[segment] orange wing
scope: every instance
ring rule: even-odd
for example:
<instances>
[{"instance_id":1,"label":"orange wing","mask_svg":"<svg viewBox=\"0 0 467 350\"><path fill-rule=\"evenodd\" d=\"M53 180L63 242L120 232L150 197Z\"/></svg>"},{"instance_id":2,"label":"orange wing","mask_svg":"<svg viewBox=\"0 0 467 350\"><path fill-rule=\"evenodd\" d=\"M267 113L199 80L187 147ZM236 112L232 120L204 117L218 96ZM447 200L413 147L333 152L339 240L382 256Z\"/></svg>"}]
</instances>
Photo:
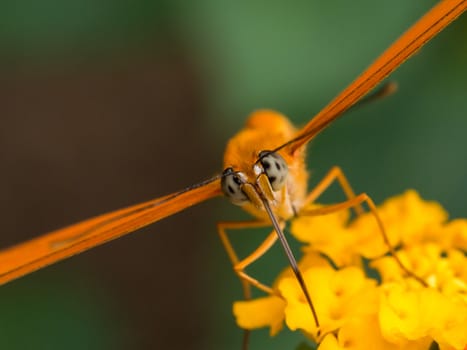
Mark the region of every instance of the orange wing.
<instances>
[{"instance_id":1,"label":"orange wing","mask_svg":"<svg viewBox=\"0 0 467 350\"><path fill-rule=\"evenodd\" d=\"M66 258L117 238L162 219L203 201L221 194L219 177L213 179L179 192L95 217L62 229L57 230L0 252L0 285Z\"/></svg>"},{"instance_id":2,"label":"orange wing","mask_svg":"<svg viewBox=\"0 0 467 350\"><path fill-rule=\"evenodd\" d=\"M465 11L467 7L467 0L442 0L426 14L396 41L358 77L332 101L325 107L301 130L296 138L287 144L291 153L304 145L354 104L372 89L383 79L396 69L422 47L427 42Z\"/></svg>"}]
</instances>

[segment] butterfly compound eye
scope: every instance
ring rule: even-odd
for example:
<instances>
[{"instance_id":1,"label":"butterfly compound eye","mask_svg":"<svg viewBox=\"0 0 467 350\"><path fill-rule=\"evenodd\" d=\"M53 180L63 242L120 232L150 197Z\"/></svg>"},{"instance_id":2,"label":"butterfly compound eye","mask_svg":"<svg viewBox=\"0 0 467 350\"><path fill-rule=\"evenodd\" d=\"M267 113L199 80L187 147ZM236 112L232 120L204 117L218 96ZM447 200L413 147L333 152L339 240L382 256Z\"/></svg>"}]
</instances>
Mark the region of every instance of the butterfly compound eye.
<instances>
[{"instance_id":1,"label":"butterfly compound eye","mask_svg":"<svg viewBox=\"0 0 467 350\"><path fill-rule=\"evenodd\" d=\"M233 204L240 205L245 204L248 200L248 198L242 190L241 185L245 183L243 174L238 172L234 172L232 168L227 168L224 172L221 181L221 187L223 192L229 199Z\"/></svg>"},{"instance_id":2,"label":"butterfly compound eye","mask_svg":"<svg viewBox=\"0 0 467 350\"><path fill-rule=\"evenodd\" d=\"M274 152L262 151L259 155L261 164L268 178L272 188L275 191L279 191L283 186L287 178L288 171L288 167L284 159L278 154Z\"/></svg>"}]
</instances>

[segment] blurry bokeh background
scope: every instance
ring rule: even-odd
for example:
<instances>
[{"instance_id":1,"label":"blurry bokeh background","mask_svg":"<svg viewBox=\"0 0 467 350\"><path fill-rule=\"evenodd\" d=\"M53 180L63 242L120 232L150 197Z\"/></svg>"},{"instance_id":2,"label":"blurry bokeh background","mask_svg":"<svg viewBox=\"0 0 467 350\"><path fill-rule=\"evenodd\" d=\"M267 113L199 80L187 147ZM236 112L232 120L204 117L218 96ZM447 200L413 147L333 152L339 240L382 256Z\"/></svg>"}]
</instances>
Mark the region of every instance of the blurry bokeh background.
<instances>
[{"instance_id":1,"label":"blurry bokeh background","mask_svg":"<svg viewBox=\"0 0 467 350\"><path fill-rule=\"evenodd\" d=\"M241 127L251 110L265 107L280 110L298 125L305 123L432 5L435 1L296 1L284 3L256 1L172 1L18 0L0 3L0 247L7 246L88 217L180 189L221 171L224 143ZM248 217L222 198L208 202L121 239L0 287L0 349L240 349L241 335L231 315L231 301L241 298L241 290L217 237L215 221ZM391 76L401 88L394 96L351 112L318 137L309 149L309 163L315 183L333 165L341 165L357 192L366 191L378 202L407 188L417 188L424 198L440 200L454 217L467 215L467 137L467 19L464 15ZM303 340L301 335L284 332L271 341L266 330L252 335L252 349L292 349ZM269 281L287 264L279 247L251 269L255 275ZM261 237L261 233L239 233L236 242L246 254ZM324 200L340 200L339 191L333 191Z\"/></svg>"}]
</instances>

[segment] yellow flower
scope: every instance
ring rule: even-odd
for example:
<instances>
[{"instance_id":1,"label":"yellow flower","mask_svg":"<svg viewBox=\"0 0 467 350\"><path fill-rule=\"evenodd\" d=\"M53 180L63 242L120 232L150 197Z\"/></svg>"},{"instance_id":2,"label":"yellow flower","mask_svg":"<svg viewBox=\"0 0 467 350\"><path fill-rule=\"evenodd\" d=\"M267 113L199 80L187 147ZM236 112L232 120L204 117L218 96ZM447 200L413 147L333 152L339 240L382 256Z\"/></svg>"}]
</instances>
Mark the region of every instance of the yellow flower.
<instances>
[{"instance_id":1,"label":"yellow flower","mask_svg":"<svg viewBox=\"0 0 467 350\"><path fill-rule=\"evenodd\" d=\"M448 216L445 210L437 202L429 202L423 201L415 191L409 190L403 194L389 199L378 208L378 213L384 225L385 230L392 246L396 246L402 243L407 246L420 243L427 240L436 234L446 220ZM375 220L372 214L368 213L359 217L352 223L352 227L355 233L359 238L359 246L358 250L361 255L370 259L375 258L387 253L388 247L384 244L379 227L375 224Z\"/></svg>"},{"instance_id":2,"label":"yellow flower","mask_svg":"<svg viewBox=\"0 0 467 350\"><path fill-rule=\"evenodd\" d=\"M438 245L428 243L426 244L418 245L408 248L402 249L397 252L398 257L407 268L418 276L426 280L427 283L434 287L436 282L433 275L441 258L442 250ZM370 266L378 270L384 282L391 282L405 278L405 272L400 267L392 256L384 256L384 257L371 261Z\"/></svg>"},{"instance_id":3,"label":"yellow flower","mask_svg":"<svg viewBox=\"0 0 467 350\"><path fill-rule=\"evenodd\" d=\"M442 294L455 298L459 298L463 300L466 305L467 303L467 257L465 253L459 250L452 249L446 252L445 264L442 264L443 270L439 269L443 274L443 278L441 288Z\"/></svg>"},{"instance_id":4,"label":"yellow flower","mask_svg":"<svg viewBox=\"0 0 467 350\"><path fill-rule=\"evenodd\" d=\"M408 290L404 285L394 284L384 286L380 305L379 322L381 326L381 330L385 338L394 343L402 345L408 340L416 340L427 336L427 330L424 324L423 316L423 311L420 304L420 291L414 290Z\"/></svg>"},{"instance_id":5,"label":"yellow flower","mask_svg":"<svg viewBox=\"0 0 467 350\"><path fill-rule=\"evenodd\" d=\"M437 342L441 349L463 349L467 344L467 303L454 298L450 298L442 294L435 290L425 288L420 291L421 295L420 304L423 309L426 326L429 330L428 334Z\"/></svg>"},{"instance_id":6,"label":"yellow flower","mask_svg":"<svg viewBox=\"0 0 467 350\"><path fill-rule=\"evenodd\" d=\"M303 272L305 282L310 288L310 293L319 317L322 333L331 332L339 328L352 317L374 313L377 305L377 298L376 281L366 278L363 271L356 267L349 267L339 270L335 270L330 266L324 267L310 268ZM300 329L309 334L316 337L317 331L314 324L309 306L304 298L303 293L295 278L289 277L281 280L278 285L278 290L287 302L285 309L285 320L288 327L292 330Z\"/></svg>"},{"instance_id":7,"label":"yellow flower","mask_svg":"<svg viewBox=\"0 0 467 350\"><path fill-rule=\"evenodd\" d=\"M283 328L284 310L286 303L282 298L274 295L256 299L249 301L238 301L233 304L233 312L236 317L237 324L242 328L247 329L252 329L270 326L270 335L273 336L279 332Z\"/></svg>"},{"instance_id":8,"label":"yellow flower","mask_svg":"<svg viewBox=\"0 0 467 350\"><path fill-rule=\"evenodd\" d=\"M440 243L442 243L444 248L448 248L450 247L459 249L465 251L467 250L467 220L463 219L457 219L450 222L444 226L438 235Z\"/></svg>"},{"instance_id":9,"label":"yellow flower","mask_svg":"<svg viewBox=\"0 0 467 350\"><path fill-rule=\"evenodd\" d=\"M329 257L337 267L353 265L359 256L356 252L356 237L353 233L347 226L350 216L350 211L339 211L339 212L322 216L300 216L292 221L290 230L295 237L300 241L308 244L304 249L305 252L310 253L314 251L318 251ZM317 205L311 205L305 209L312 210L321 207Z\"/></svg>"},{"instance_id":10,"label":"yellow flower","mask_svg":"<svg viewBox=\"0 0 467 350\"><path fill-rule=\"evenodd\" d=\"M319 333L314 322L310 308L296 279L290 269L283 271L272 286L277 295L235 303L234 310L238 324L247 329L269 326L273 336L286 324L290 330L299 330L319 345L318 350L369 350L373 349L394 350L428 350L435 341L441 350L467 349L467 220L459 219L447 222L447 213L438 203L425 201L414 191L408 191L401 195L391 198L377 209L395 253L404 266L424 281L425 285L405 272L394 257L389 254L373 214L365 213L352 220L348 210L333 214L316 217L299 217L292 222L291 229L296 238L305 244L299 266L309 290L320 324Z\"/></svg>"},{"instance_id":11,"label":"yellow flower","mask_svg":"<svg viewBox=\"0 0 467 350\"><path fill-rule=\"evenodd\" d=\"M415 341L407 341L404 346L397 345L389 342L382 336L376 315L352 319L340 328L337 335L331 333L326 335L317 350L362 350L366 349L370 350L374 349L383 350L426 350L430 347L431 340L427 338Z\"/></svg>"},{"instance_id":12,"label":"yellow flower","mask_svg":"<svg viewBox=\"0 0 467 350\"><path fill-rule=\"evenodd\" d=\"M413 288L399 284L384 285L380 303L379 320L381 331L385 339L397 345L404 346L409 341L432 339L445 349L462 349L467 343L467 304L447 297L434 289L428 288Z\"/></svg>"},{"instance_id":13,"label":"yellow flower","mask_svg":"<svg viewBox=\"0 0 467 350\"><path fill-rule=\"evenodd\" d=\"M420 245L400 250L397 254L403 263L413 272L424 279L429 286L438 290L447 296L454 298L459 298L467 302L467 258L464 252L456 249L450 249L446 251L439 246L433 243L426 243ZM378 270L384 282L392 282L404 280L404 273L394 259L389 256L371 261L370 266Z\"/></svg>"}]
</instances>

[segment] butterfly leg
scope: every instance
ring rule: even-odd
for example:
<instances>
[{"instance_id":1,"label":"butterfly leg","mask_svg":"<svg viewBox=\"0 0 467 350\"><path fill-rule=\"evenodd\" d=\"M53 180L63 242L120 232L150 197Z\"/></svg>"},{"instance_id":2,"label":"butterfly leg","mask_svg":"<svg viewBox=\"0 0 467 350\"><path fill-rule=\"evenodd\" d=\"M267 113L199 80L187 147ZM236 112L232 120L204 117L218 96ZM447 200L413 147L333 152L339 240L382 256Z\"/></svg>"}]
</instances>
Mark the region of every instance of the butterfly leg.
<instances>
[{"instance_id":1,"label":"butterfly leg","mask_svg":"<svg viewBox=\"0 0 467 350\"><path fill-rule=\"evenodd\" d=\"M250 265L257 260L267 252L277 240L277 233L273 230L257 248L250 254L242 260L239 259L227 234L227 230L243 229L248 228L256 228L267 227L271 225L269 222L257 221L241 221L239 222L219 222L217 225L218 233L222 243L231 261L235 272L241 280L245 299L251 299L251 293L250 286L254 286L259 289L269 294L275 294L272 288L254 278L246 273L245 269Z\"/></svg>"},{"instance_id":2,"label":"butterfly leg","mask_svg":"<svg viewBox=\"0 0 467 350\"><path fill-rule=\"evenodd\" d=\"M309 194L306 200L306 204L312 203L314 201L337 179L348 199L346 201L316 209L308 210L302 210L298 215L310 215L314 216L330 214L338 211L353 208L358 215L362 215L363 211L362 204L365 203L368 207L375 219L384 242L387 247L388 251L402 270L408 275L420 282L423 286L427 286L426 282L407 268L398 257L395 250L388 237L382 221L377 211L376 206L371 198L365 193L355 195L348 181L340 168L334 166L328 173Z\"/></svg>"},{"instance_id":3,"label":"butterfly leg","mask_svg":"<svg viewBox=\"0 0 467 350\"><path fill-rule=\"evenodd\" d=\"M339 184L347 198L350 199L354 198L356 196L348 180L340 167L334 165L328 172L320 181L310 192L307 196L305 201L305 205L312 203L324 193L335 181ZM362 205L360 203L354 207L355 212L358 216L364 213Z\"/></svg>"},{"instance_id":4,"label":"butterfly leg","mask_svg":"<svg viewBox=\"0 0 467 350\"><path fill-rule=\"evenodd\" d=\"M249 265L258 259L267 252L277 239L277 235L275 231L272 231L258 248L246 258L242 260L239 259L227 234L227 230L232 229L258 228L270 226L270 222L254 221L245 221L241 222L219 222L217 225L218 232L222 243L231 261L234 270L239 277L242 284L244 298L247 300L251 299L251 285L253 285L269 294L273 294L275 292L271 288L245 273L244 269ZM245 329L242 342L242 350L248 350L250 331Z\"/></svg>"}]
</instances>

